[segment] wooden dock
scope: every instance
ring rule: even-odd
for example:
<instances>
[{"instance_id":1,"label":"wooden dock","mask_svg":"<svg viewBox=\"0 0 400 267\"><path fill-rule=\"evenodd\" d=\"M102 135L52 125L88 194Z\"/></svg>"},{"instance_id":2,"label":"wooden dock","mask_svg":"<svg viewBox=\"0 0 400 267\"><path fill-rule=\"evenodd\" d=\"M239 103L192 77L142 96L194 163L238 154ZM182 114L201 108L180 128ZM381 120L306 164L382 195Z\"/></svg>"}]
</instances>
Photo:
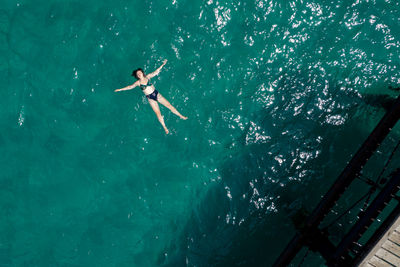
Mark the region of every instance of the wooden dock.
<instances>
[{"instance_id":1,"label":"wooden dock","mask_svg":"<svg viewBox=\"0 0 400 267\"><path fill-rule=\"evenodd\" d=\"M358 267L399 267L400 265L400 215L390 228L377 243L368 254L361 263Z\"/></svg>"}]
</instances>

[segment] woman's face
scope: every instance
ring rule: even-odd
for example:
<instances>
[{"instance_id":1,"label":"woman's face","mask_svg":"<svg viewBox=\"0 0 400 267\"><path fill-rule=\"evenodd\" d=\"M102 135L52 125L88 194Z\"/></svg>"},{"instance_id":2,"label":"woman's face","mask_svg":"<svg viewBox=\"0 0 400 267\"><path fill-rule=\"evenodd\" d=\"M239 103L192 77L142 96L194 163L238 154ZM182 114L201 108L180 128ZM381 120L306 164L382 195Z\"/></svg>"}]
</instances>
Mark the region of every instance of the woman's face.
<instances>
[{"instance_id":1,"label":"woman's face","mask_svg":"<svg viewBox=\"0 0 400 267\"><path fill-rule=\"evenodd\" d=\"M144 77L143 72L139 70L138 72L137 70L137 76L140 80L141 79Z\"/></svg>"}]
</instances>

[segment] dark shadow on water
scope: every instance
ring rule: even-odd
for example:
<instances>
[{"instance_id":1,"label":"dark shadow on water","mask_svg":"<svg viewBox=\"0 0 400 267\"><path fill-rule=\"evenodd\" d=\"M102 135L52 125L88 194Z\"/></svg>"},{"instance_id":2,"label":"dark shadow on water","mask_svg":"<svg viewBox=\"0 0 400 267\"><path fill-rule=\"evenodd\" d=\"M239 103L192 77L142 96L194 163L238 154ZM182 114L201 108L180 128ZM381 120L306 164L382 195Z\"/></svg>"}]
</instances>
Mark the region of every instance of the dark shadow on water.
<instances>
[{"instance_id":1,"label":"dark shadow on water","mask_svg":"<svg viewBox=\"0 0 400 267\"><path fill-rule=\"evenodd\" d=\"M375 95L377 94L364 94L363 97L363 101L364 99L365 103L371 106L378 108L382 108L386 110L387 112L392 107L396 99L396 98L393 97L389 95L383 94Z\"/></svg>"},{"instance_id":2,"label":"dark shadow on water","mask_svg":"<svg viewBox=\"0 0 400 267\"><path fill-rule=\"evenodd\" d=\"M300 209L306 214L313 209L362 142L368 135L385 110L390 108L393 98L388 95L364 95L360 98L357 94L337 89L325 98L331 101L330 109L334 109L336 104L339 108L336 112L317 111L312 103L323 95L311 96L302 101L308 104L300 114L291 117L284 109L294 104L276 92L276 104L263 114L256 115L250 121L255 121L262 131L272 137L262 142L248 143L249 135L253 130L251 125L247 125L243 133L234 141L235 146L226 145L228 152L223 155L219 169L221 180L212 185L194 208L183 230L160 255L157 264L163 266L271 266L295 232L292 221ZM332 121L332 114L341 114L347 119L343 122ZM317 266L323 263L318 255L310 260ZM379 114L371 119L370 112ZM286 115L284 120L280 117L279 113ZM269 119L264 118L267 113Z\"/></svg>"}]
</instances>

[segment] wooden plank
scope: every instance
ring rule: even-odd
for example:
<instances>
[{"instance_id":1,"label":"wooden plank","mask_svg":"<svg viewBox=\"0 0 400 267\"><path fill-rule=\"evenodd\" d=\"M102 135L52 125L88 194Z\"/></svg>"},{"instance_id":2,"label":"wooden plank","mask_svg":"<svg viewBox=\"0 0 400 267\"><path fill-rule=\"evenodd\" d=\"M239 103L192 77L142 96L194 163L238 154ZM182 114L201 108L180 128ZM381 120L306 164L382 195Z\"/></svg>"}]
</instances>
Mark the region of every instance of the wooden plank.
<instances>
[{"instance_id":1,"label":"wooden plank","mask_svg":"<svg viewBox=\"0 0 400 267\"><path fill-rule=\"evenodd\" d=\"M398 245L400 245L400 234L397 232L395 231L391 233L389 237L389 241L390 240Z\"/></svg>"},{"instance_id":2,"label":"wooden plank","mask_svg":"<svg viewBox=\"0 0 400 267\"><path fill-rule=\"evenodd\" d=\"M376 267L376 266L369 264L371 263L367 263L362 267Z\"/></svg>"},{"instance_id":3,"label":"wooden plank","mask_svg":"<svg viewBox=\"0 0 400 267\"><path fill-rule=\"evenodd\" d=\"M378 258L379 257L374 256L377 252L377 251L383 247L385 242L388 242L389 239L391 243L386 244L385 247L387 249L390 251L395 248L393 245L397 245L400 246L400 216L399 216L389 229L375 245L364 258L360 263L358 266L364 266L368 263L377 267L386 266L388 267L392 265ZM390 250L389 247L393 247ZM397 252L396 255L398 255ZM394 249L393 252L395 251Z\"/></svg>"},{"instance_id":4,"label":"wooden plank","mask_svg":"<svg viewBox=\"0 0 400 267\"><path fill-rule=\"evenodd\" d=\"M376 267L392 267L394 266L390 264L375 256L373 256L369 261L370 264Z\"/></svg>"},{"instance_id":5,"label":"wooden plank","mask_svg":"<svg viewBox=\"0 0 400 267\"><path fill-rule=\"evenodd\" d=\"M389 251L398 257L400 257L400 246L395 243L391 242L393 241L388 240L382 245L382 249L383 248Z\"/></svg>"},{"instance_id":6,"label":"wooden plank","mask_svg":"<svg viewBox=\"0 0 400 267\"><path fill-rule=\"evenodd\" d=\"M394 255L386 250L381 248L382 249L379 249L375 255L376 256L386 261L395 266L400 266L400 258Z\"/></svg>"}]
</instances>

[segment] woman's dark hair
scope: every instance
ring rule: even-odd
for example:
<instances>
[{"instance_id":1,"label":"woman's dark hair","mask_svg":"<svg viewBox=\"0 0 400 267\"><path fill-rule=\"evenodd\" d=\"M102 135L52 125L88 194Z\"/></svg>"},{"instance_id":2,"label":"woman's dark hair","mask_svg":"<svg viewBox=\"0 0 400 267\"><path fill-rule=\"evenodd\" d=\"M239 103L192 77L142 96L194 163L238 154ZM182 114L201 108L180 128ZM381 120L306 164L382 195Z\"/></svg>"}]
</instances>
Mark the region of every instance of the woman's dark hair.
<instances>
[{"instance_id":1,"label":"woman's dark hair","mask_svg":"<svg viewBox=\"0 0 400 267\"><path fill-rule=\"evenodd\" d=\"M140 71L142 72L144 76L145 76L145 75L144 71L140 68L137 69L132 72L132 76L133 76L137 79L139 79L137 75L137 72Z\"/></svg>"}]
</instances>

